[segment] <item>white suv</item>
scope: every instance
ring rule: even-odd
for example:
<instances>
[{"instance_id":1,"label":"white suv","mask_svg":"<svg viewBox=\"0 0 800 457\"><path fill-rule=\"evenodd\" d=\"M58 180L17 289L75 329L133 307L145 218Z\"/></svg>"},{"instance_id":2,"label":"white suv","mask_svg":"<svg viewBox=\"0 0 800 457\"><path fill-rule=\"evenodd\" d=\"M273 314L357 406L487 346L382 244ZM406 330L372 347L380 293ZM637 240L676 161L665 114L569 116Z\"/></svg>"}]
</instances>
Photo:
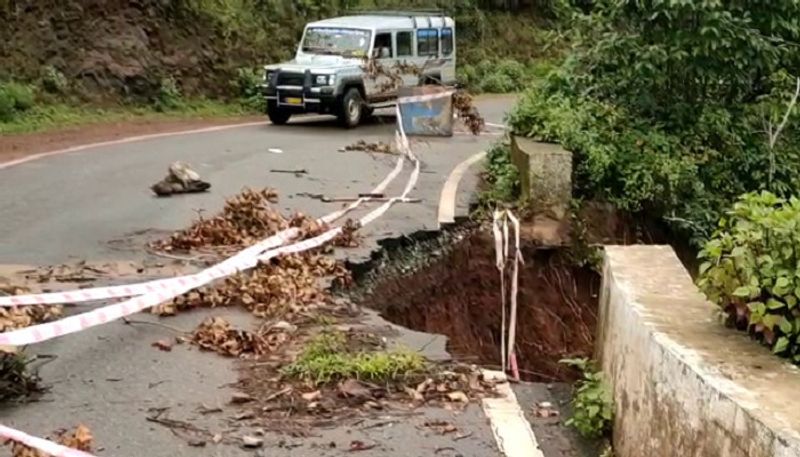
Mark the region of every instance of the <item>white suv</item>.
<instances>
[{"instance_id":1,"label":"white suv","mask_svg":"<svg viewBox=\"0 0 800 457\"><path fill-rule=\"evenodd\" d=\"M452 18L439 14L411 12L373 12L318 21L306 25L302 39L294 59L289 62L265 66L265 80L263 89L267 102L267 114L275 125L285 124L293 114L316 113L336 115L344 127L354 127L374 109L391 106L395 103L399 86L415 86L423 83L454 84L456 79L455 68L456 56L455 23ZM368 71L368 62L381 68L395 71L395 78L379 73ZM393 82L389 79L402 79Z\"/></svg>"}]
</instances>

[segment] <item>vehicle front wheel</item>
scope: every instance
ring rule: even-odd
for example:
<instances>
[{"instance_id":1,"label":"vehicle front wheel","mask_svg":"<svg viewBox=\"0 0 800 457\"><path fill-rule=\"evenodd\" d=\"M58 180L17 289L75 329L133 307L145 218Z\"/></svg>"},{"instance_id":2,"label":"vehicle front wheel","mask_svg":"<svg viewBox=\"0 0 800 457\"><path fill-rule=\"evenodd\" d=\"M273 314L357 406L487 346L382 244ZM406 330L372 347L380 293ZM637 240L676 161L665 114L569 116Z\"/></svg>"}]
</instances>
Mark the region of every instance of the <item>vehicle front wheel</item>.
<instances>
[{"instance_id":1,"label":"vehicle front wheel","mask_svg":"<svg viewBox=\"0 0 800 457\"><path fill-rule=\"evenodd\" d=\"M291 113L288 111L279 107L275 102L269 102L267 108L267 115L271 122L275 125L283 125L287 123L291 116Z\"/></svg>"},{"instance_id":2,"label":"vehicle front wheel","mask_svg":"<svg viewBox=\"0 0 800 457\"><path fill-rule=\"evenodd\" d=\"M360 123L364 110L364 101L358 89L356 88L350 88L345 94L342 100L342 104L340 108L339 116L339 120L342 125L347 128L354 128Z\"/></svg>"}]
</instances>

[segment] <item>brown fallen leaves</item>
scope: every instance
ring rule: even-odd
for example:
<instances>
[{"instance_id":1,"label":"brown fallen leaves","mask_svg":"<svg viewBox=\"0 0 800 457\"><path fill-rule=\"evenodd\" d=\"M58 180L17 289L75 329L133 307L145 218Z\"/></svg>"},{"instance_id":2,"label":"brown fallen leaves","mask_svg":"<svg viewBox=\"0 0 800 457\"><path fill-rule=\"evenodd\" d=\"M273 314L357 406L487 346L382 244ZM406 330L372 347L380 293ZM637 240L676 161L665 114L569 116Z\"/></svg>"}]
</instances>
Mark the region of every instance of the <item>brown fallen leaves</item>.
<instances>
[{"instance_id":1,"label":"brown fallen leaves","mask_svg":"<svg viewBox=\"0 0 800 457\"><path fill-rule=\"evenodd\" d=\"M86 452L91 452L94 439L89 428L83 425L79 425L74 431L62 430L56 432L51 440L56 442L64 446ZM7 440L6 445L11 444L13 457L49 457L49 455L16 442L8 442Z\"/></svg>"},{"instance_id":2,"label":"brown fallen leaves","mask_svg":"<svg viewBox=\"0 0 800 457\"><path fill-rule=\"evenodd\" d=\"M351 280L349 271L340 263L329 257L306 252L281 257L268 263L264 263L249 271L239 273L224 279L220 283L193 291L178 297L171 301L152 308L151 312L162 316L173 315L182 310L201 307L240 306L257 316L262 318L279 316L286 319L300 312L320 306L328 302L330 295L322 288L321 279L332 277L341 284L347 285Z\"/></svg>"},{"instance_id":3,"label":"brown fallen leaves","mask_svg":"<svg viewBox=\"0 0 800 457\"><path fill-rule=\"evenodd\" d=\"M485 121L474 105L471 95L463 90L458 90L453 97L453 105L459 117L465 124L472 134L477 135L481 132L485 125Z\"/></svg>"},{"instance_id":4,"label":"brown fallen leaves","mask_svg":"<svg viewBox=\"0 0 800 457\"><path fill-rule=\"evenodd\" d=\"M360 222L352 219L347 219L343 225L341 233L336 236L333 241L333 245L340 247L346 247L350 248L359 246L360 240L357 233L361 226Z\"/></svg>"},{"instance_id":5,"label":"brown fallen leaves","mask_svg":"<svg viewBox=\"0 0 800 457\"><path fill-rule=\"evenodd\" d=\"M207 219L201 217L187 229L177 232L167 239L153 243L152 247L166 251L183 250L187 251L195 248L209 246L247 246L276 233L289 225L287 219L271 205L277 202L277 193L271 189L253 190L246 187L242 192L232 197L227 200L221 213L217 215Z\"/></svg>"},{"instance_id":6,"label":"brown fallen leaves","mask_svg":"<svg viewBox=\"0 0 800 457\"><path fill-rule=\"evenodd\" d=\"M32 305L30 306L25 306L4 308L0 308L0 332L5 332L11 330L27 327L36 324L53 320L62 316L63 308L61 305Z\"/></svg>"},{"instance_id":7,"label":"brown fallen leaves","mask_svg":"<svg viewBox=\"0 0 800 457\"><path fill-rule=\"evenodd\" d=\"M252 332L233 328L228 321L220 317L207 318L193 333L191 341L203 349L219 353L226 356L236 357L251 356L259 356L274 350L285 342L288 337L286 333L271 327L263 328L257 332Z\"/></svg>"},{"instance_id":8,"label":"brown fallen leaves","mask_svg":"<svg viewBox=\"0 0 800 457\"><path fill-rule=\"evenodd\" d=\"M0 333L12 330L31 326L32 325L53 320L62 316L63 308L61 305L29 305L31 306L7 307L0 308ZM11 285L0 285L0 296L5 295L19 295L31 293L28 289Z\"/></svg>"}]
</instances>

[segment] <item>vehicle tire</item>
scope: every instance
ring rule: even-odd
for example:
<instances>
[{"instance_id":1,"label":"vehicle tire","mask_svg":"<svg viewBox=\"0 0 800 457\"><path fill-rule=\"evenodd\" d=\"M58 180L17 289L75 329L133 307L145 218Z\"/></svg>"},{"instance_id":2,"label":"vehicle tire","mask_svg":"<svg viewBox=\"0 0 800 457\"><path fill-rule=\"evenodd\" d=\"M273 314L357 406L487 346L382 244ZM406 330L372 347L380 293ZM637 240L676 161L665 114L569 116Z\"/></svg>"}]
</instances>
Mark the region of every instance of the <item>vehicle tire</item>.
<instances>
[{"instance_id":1,"label":"vehicle tire","mask_svg":"<svg viewBox=\"0 0 800 457\"><path fill-rule=\"evenodd\" d=\"M345 128L355 128L360 122L364 113L364 101L358 89L356 88L351 88L346 91L342 101L338 115L339 121Z\"/></svg>"},{"instance_id":2,"label":"vehicle tire","mask_svg":"<svg viewBox=\"0 0 800 457\"><path fill-rule=\"evenodd\" d=\"M274 102L269 102L267 108L267 114L272 124L277 125L285 125L288 121L292 114L288 111L277 106Z\"/></svg>"}]
</instances>

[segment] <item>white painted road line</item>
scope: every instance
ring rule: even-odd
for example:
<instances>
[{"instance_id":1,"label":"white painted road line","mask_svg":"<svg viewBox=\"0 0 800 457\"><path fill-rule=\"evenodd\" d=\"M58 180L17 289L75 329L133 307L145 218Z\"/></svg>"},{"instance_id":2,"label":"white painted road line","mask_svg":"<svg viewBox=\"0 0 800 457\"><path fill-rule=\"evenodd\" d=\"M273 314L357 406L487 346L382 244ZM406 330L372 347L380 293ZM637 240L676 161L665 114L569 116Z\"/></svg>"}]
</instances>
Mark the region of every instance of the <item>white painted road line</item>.
<instances>
[{"instance_id":1,"label":"white painted road line","mask_svg":"<svg viewBox=\"0 0 800 457\"><path fill-rule=\"evenodd\" d=\"M34 154L14 160L0 163L0 170L33 161L52 156L66 153L77 152L99 147L110 146L153 139L168 137L220 131L236 128L263 125L269 124L265 121L259 121L257 122L252 122L208 127L197 129L133 136L115 140L79 145L57 150Z\"/></svg>"},{"instance_id":2,"label":"white painted road line","mask_svg":"<svg viewBox=\"0 0 800 457\"><path fill-rule=\"evenodd\" d=\"M504 373L496 371L483 370L485 379L500 381L496 386L499 397L495 398L484 398L482 402L483 410L489 421L499 449L505 457L544 457L536 438L529 423L526 419L513 391Z\"/></svg>"},{"instance_id":3,"label":"white painted road line","mask_svg":"<svg viewBox=\"0 0 800 457\"><path fill-rule=\"evenodd\" d=\"M487 152L483 151L472 156L459 164L452 170L445 183L441 192L438 210L438 221L439 229L444 224L451 224L455 222L455 209L458 186L464 174L469 167L485 158Z\"/></svg>"}]
</instances>

